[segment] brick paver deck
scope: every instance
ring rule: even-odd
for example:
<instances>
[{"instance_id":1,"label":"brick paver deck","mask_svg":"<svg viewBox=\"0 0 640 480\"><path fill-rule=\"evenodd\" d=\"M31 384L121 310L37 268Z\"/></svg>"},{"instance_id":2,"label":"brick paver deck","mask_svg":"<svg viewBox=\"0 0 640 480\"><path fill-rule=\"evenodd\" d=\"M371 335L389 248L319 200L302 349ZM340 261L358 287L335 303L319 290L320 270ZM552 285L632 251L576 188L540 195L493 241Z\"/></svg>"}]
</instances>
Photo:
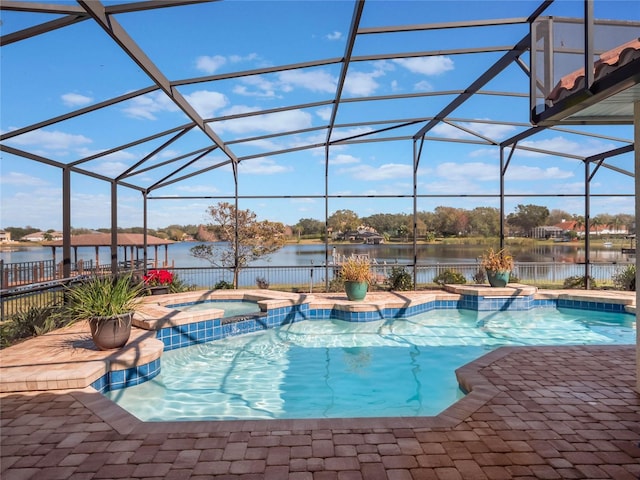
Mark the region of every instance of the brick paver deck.
<instances>
[{"instance_id":1,"label":"brick paver deck","mask_svg":"<svg viewBox=\"0 0 640 480\"><path fill-rule=\"evenodd\" d=\"M470 480L497 479L640 479L640 396L635 390L636 346L577 346L573 347L505 347L492 352L458 370L459 382L471 393L437 416L414 418L336 419L144 423L90 388L6 393L0 395L1 438L0 449L0 479L194 479L389 480L456 479ZM32 366L48 360L37 348L41 340L24 349ZM69 361L82 362L76 342ZM3 352L3 370L9 371L7 355ZM96 361L90 354L86 360Z\"/></svg>"},{"instance_id":2,"label":"brick paver deck","mask_svg":"<svg viewBox=\"0 0 640 480\"><path fill-rule=\"evenodd\" d=\"M7 394L0 397L2 410L1 479L114 479L123 478L178 479L197 478L322 480L433 479L635 479L640 478L640 396L633 390L635 379L635 346L592 346L584 347L504 347L466 366L461 374L479 393L475 399L473 393L438 416L431 418L142 423L91 389Z\"/></svg>"}]
</instances>

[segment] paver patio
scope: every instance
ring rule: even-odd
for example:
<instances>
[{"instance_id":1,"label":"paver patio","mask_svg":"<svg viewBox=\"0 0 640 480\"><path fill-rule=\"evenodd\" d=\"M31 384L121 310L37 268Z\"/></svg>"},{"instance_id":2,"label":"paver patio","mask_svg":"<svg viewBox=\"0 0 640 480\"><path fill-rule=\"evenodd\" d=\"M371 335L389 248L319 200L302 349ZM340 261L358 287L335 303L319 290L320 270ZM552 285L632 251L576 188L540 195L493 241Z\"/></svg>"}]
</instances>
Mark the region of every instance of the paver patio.
<instances>
[{"instance_id":1,"label":"paver patio","mask_svg":"<svg viewBox=\"0 0 640 480\"><path fill-rule=\"evenodd\" d=\"M589 479L606 478L623 480L640 478L640 396L635 390L635 346L575 346L567 347L503 347L463 367L459 373L460 382L473 392L437 416L416 418L348 419L146 423L138 420L90 388L1 394L1 479L64 479L133 478L176 479L197 478L324 480L376 479ZM38 359L36 351L29 350L30 359Z\"/></svg>"}]
</instances>

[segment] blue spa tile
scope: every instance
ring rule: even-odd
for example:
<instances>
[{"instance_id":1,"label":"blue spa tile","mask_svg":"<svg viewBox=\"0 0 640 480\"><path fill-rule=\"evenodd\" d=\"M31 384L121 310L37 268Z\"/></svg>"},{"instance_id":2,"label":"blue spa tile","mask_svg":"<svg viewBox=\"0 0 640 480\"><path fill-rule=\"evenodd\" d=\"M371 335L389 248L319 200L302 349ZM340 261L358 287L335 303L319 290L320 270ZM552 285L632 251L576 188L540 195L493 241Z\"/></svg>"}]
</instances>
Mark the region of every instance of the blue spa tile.
<instances>
[{"instance_id":1,"label":"blue spa tile","mask_svg":"<svg viewBox=\"0 0 640 480\"><path fill-rule=\"evenodd\" d=\"M125 370L121 370L117 371L114 371L109 373L109 378L111 385L124 383L125 377Z\"/></svg>"},{"instance_id":2,"label":"blue spa tile","mask_svg":"<svg viewBox=\"0 0 640 480\"><path fill-rule=\"evenodd\" d=\"M156 359L150 363L128 369L109 372L91 384L92 387L101 393L106 393L110 391L124 388L130 386L140 384L155 377L160 371L160 359Z\"/></svg>"},{"instance_id":3,"label":"blue spa tile","mask_svg":"<svg viewBox=\"0 0 640 480\"><path fill-rule=\"evenodd\" d=\"M105 393L109 391L108 389L107 378L108 375L104 375L98 379L91 384L92 389L93 388L100 393Z\"/></svg>"}]
</instances>

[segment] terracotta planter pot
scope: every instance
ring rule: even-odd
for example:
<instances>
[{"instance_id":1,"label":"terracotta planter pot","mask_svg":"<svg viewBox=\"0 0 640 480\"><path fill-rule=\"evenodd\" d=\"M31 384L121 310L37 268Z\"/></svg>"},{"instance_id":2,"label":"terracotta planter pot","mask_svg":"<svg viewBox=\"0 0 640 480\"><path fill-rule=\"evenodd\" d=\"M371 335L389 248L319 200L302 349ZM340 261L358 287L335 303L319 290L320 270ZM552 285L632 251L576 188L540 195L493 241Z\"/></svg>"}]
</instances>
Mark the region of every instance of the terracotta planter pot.
<instances>
[{"instance_id":1,"label":"terracotta planter pot","mask_svg":"<svg viewBox=\"0 0 640 480\"><path fill-rule=\"evenodd\" d=\"M347 296L350 301L359 301L363 300L366 296L368 289L368 282L345 281L344 284L345 288L345 292Z\"/></svg>"},{"instance_id":2,"label":"terracotta planter pot","mask_svg":"<svg viewBox=\"0 0 640 480\"><path fill-rule=\"evenodd\" d=\"M487 278L491 287L504 287L509 283L510 272L487 271Z\"/></svg>"},{"instance_id":3,"label":"terracotta planter pot","mask_svg":"<svg viewBox=\"0 0 640 480\"><path fill-rule=\"evenodd\" d=\"M96 317L89 319L89 323L91 330L92 338L97 347L101 350L109 350L121 348L126 344L130 336L132 323L133 312L129 312L115 317Z\"/></svg>"}]
</instances>

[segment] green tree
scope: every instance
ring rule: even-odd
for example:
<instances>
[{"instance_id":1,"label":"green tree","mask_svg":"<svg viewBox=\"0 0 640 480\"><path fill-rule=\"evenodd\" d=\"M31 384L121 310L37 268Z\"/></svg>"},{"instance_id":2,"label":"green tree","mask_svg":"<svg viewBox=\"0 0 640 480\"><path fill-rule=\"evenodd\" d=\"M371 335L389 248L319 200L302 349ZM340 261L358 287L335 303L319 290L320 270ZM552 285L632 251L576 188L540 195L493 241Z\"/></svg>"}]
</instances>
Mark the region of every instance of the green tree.
<instances>
[{"instance_id":1,"label":"green tree","mask_svg":"<svg viewBox=\"0 0 640 480\"><path fill-rule=\"evenodd\" d=\"M615 218L618 225L622 226L626 226L626 227L630 232L635 230L635 216L630 214L618 214L613 217Z\"/></svg>"},{"instance_id":2,"label":"green tree","mask_svg":"<svg viewBox=\"0 0 640 480\"><path fill-rule=\"evenodd\" d=\"M196 245L190 249L191 256L209 261L212 265L233 268L234 275L233 284L237 289L239 272L251 262L259 258L267 257L284 246L286 241L284 224L278 222L258 221L255 213L249 210L237 210L234 205L227 202L221 202L216 205L208 207L207 213L211 218L211 222L208 226L216 229L223 243Z\"/></svg>"},{"instance_id":3,"label":"green tree","mask_svg":"<svg viewBox=\"0 0 640 480\"><path fill-rule=\"evenodd\" d=\"M324 222L315 219L309 218L301 218L298 222L293 228L293 229L297 234L298 230L301 234L308 235L323 235L325 226Z\"/></svg>"},{"instance_id":4,"label":"green tree","mask_svg":"<svg viewBox=\"0 0 640 480\"><path fill-rule=\"evenodd\" d=\"M12 240L19 241L23 237L30 234L41 231L38 229L28 225L24 227L8 227L3 230L10 232Z\"/></svg>"},{"instance_id":5,"label":"green tree","mask_svg":"<svg viewBox=\"0 0 640 480\"><path fill-rule=\"evenodd\" d=\"M545 225L549 217L550 213L547 207L529 204L525 205L519 204L516 208L516 212L512 213L507 216L507 222L514 227L520 230L521 234L529 235L532 229L536 227Z\"/></svg>"},{"instance_id":6,"label":"green tree","mask_svg":"<svg viewBox=\"0 0 640 480\"><path fill-rule=\"evenodd\" d=\"M555 225L560 223L563 221L568 221L572 219L573 215L563 210L559 209L552 209L550 212L549 217L547 221L549 225Z\"/></svg>"},{"instance_id":7,"label":"green tree","mask_svg":"<svg viewBox=\"0 0 640 480\"><path fill-rule=\"evenodd\" d=\"M456 236L468 233L469 221L469 217L466 210L447 206L437 206L434 212L436 219L436 230L444 236Z\"/></svg>"},{"instance_id":8,"label":"green tree","mask_svg":"<svg viewBox=\"0 0 640 480\"><path fill-rule=\"evenodd\" d=\"M491 207L477 207L469 213L469 227L471 235L477 235L487 237L494 237L499 235L500 229L500 213L499 209Z\"/></svg>"},{"instance_id":9,"label":"green tree","mask_svg":"<svg viewBox=\"0 0 640 480\"><path fill-rule=\"evenodd\" d=\"M595 232L596 236L600 235L599 234L599 231L605 224L599 216L596 216L590 219L590 235L592 233L591 232Z\"/></svg>"},{"instance_id":10,"label":"green tree","mask_svg":"<svg viewBox=\"0 0 640 480\"><path fill-rule=\"evenodd\" d=\"M584 216L578 215L573 215L572 219L575 223L576 236L580 234L578 232L582 231L584 234L585 220Z\"/></svg>"},{"instance_id":11,"label":"green tree","mask_svg":"<svg viewBox=\"0 0 640 480\"><path fill-rule=\"evenodd\" d=\"M362 223L375 229L378 233L383 234L396 235L399 230L403 228L403 226L408 227L410 232L412 229L412 215L402 214L392 214L386 213L384 214L376 214L362 218Z\"/></svg>"},{"instance_id":12,"label":"green tree","mask_svg":"<svg viewBox=\"0 0 640 480\"><path fill-rule=\"evenodd\" d=\"M434 212L429 212L423 211L417 213L418 221L421 228L420 233L424 234L427 241L433 241L437 232L437 225L436 216Z\"/></svg>"},{"instance_id":13,"label":"green tree","mask_svg":"<svg viewBox=\"0 0 640 480\"><path fill-rule=\"evenodd\" d=\"M328 226L333 229L334 232L344 232L350 230L355 230L360 224L360 220L357 214L351 210L345 209L335 211L328 219Z\"/></svg>"},{"instance_id":14,"label":"green tree","mask_svg":"<svg viewBox=\"0 0 640 480\"><path fill-rule=\"evenodd\" d=\"M170 225L163 230L169 239L176 241L182 241L186 233L181 225Z\"/></svg>"}]
</instances>

